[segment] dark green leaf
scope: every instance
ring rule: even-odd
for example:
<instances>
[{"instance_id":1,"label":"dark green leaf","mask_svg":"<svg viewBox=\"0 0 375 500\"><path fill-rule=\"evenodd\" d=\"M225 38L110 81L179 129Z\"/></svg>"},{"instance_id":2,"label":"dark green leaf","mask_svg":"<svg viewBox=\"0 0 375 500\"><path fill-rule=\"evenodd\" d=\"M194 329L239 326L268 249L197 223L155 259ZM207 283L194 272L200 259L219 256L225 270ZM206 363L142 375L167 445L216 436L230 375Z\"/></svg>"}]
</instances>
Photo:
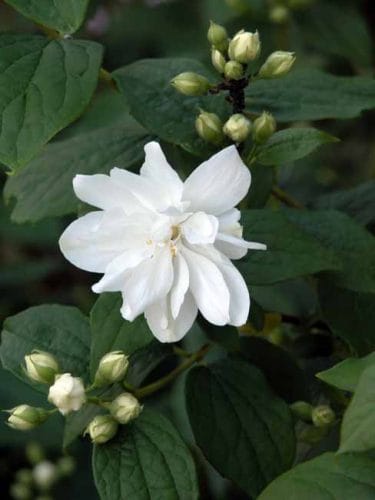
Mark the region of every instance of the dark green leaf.
<instances>
[{"instance_id":1,"label":"dark green leaf","mask_svg":"<svg viewBox=\"0 0 375 500\"><path fill-rule=\"evenodd\" d=\"M0 161L12 169L16 169L23 166L34 157L49 140L60 130L79 117L89 102L96 87L102 56L102 47L94 42L75 40L50 40L38 36L2 34L0 38L0 111L3 126L0 135Z\"/></svg>"},{"instance_id":2,"label":"dark green leaf","mask_svg":"<svg viewBox=\"0 0 375 500\"><path fill-rule=\"evenodd\" d=\"M257 164L251 164L250 169L252 178L250 190L248 196L247 208L251 208L251 209L264 207L271 193L274 180L274 169L268 166Z\"/></svg>"},{"instance_id":3,"label":"dark green leaf","mask_svg":"<svg viewBox=\"0 0 375 500\"><path fill-rule=\"evenodd\" d=\"M198 487L194 463L186 446L177 432L170 422L160 414L145 409L139 418L122 429L114 439L103 445L96 446L94 450L93 462L95 482L102 500L124 499L129 500L191 500L198 499Z\"/></svg>"},{"instance_id":4,"label":"dark green leaf","mask_svg":"<svg viewBox=\"0 0 375 500\"><path fill-rule=\"evenodd\" d=\"M343 390L353 392L355 391L360 378L365 369L370 366L375 365L375 353L374 353L362 358L348 358L329 369L318 373L316 375L319 379L333 386Z\"/></svg>"},{"instance_id":5,"label":"dark green leaf","mask_svg":"<svg viewBox=\"0 0 375 500\"><path fill-rule=\"evenodd\" d=\"M272 393L260 371L256 368L238 359L228 359L206 366L199 366L189 372L186 383L186 403L190 421L196 441L211 464L223 475L233 481L250 496L256 496L272 479L291 466L294 456L295 443L292 419L287 405Z\"/></svg>"},{"instance_id":6,"label":"dark green leaf","mask_svg":"<svg viewBox=\"0 0 375 500\"><path fill-rule=\"evenodd\" d=\"M199 324L206 335L208 339L220 345L229 351L235 351L239 349L239 335L238 330L236 327L228 325L223 327L211 324L203 318L199 318Z\"/></svg>"},{"instance_id":7,"label":"dark green leaf","mask_svg":"<svg viewBox=\"0 0 375 500\"><path fill-rule=\"evenodd\" d=\"M260 496L257 500L344 500L348 499L373 500L375 493L375 462L362 455L348 455L338 456L333 453L326 453L318 457L295 467L272 482Z\"/></svg>"},{"instance_id":8,"label":"dark green leaf","mask_svg":"<svg viewBox=\"0 0 375 500\"><path fill-rule=\"evenodd\" d=\"M135 387L140 386L141 384L152 371L157 368L159 364L166 360L173 355L171 344L163 344L156 340L150 341L150 343L134 352L130 358L130 363L126 378L126 382Z\"/></svg>"},{"instance_id":9,"label":"dark green leaf","mask_svg":"<svg viewBox=\"0 0 375 500\"><path fill-rule=\"evenodd\" d=\"M4 0L10 5L20 12L24 16L29 18L35 22L56 30L64 34L68 34L73 33L78 30L84 19L89 0Z\"/></svg>"}]
</instances>

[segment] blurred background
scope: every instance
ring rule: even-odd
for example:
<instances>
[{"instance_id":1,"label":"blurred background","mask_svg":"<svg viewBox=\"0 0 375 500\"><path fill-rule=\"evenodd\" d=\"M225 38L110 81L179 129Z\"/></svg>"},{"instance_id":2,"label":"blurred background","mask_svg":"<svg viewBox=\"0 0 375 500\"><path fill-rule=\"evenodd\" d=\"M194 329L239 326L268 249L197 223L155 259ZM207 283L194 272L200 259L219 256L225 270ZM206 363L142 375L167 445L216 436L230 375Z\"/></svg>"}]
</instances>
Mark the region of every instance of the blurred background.
<instances>
[{"instance_id":1,"label":"blurred background","mask_svg":"<svg viewBox=\"0 0 375 500\"><path fill-rule=\"evenodd\" d=\"M104 66L109 71L142 58L174 56L192 57L209 63L209 53L206 35L209 19L225 24L231 34L241 28L260 31L265 56L273 50L291 50L297 53L299 66L320 68L338 75L355 76L373 76L374 65L375 10L373 0L115 0L99 1L91 0L86 23L77 36L101 42L106 48ZM90 293L91 277L68 264L58 252L57 240L70 218L50 219L34 225L17 225L10 222L11 207L0 203L0 321L30 306L46 303L75 304L87 314L96 298ZM0 424L0 493L2 499L51 498L97 498L90 472L90 446L83 440L69 450L72 458L61 453L62 419L54 418L35 432L23 433L14 431L4 426L2 417ZM339 137L342 141L340 146L328 146L303 161L281 167L279 177L281 185L308 206L328 205L331 191L361 189L361 183L375 178L375 113L367 112L359 119L342 121L325 121L314 125ZM41 399L3 369L0 373L0 408L7 408L23 402L38 405ZM245 498L213 472L202 467L201 474L203 499L237 499ZM37 27L0 1L0 32L38 32ZM51 493L43 492L43 481L51 470L51 464L55 465L56 481ZM364 207L364 222L373 227L375 207ZM30 496L27 485L33 469L35 481L41 485ZM181 419L178 400L171 411L172 418ZM4 185L6 177L5 168L0 171L0 185ZM185 438L189 441L189 431L180 420L185 428ZM35 468L42 461L44 467Z\"/></svg>"}]
</instances>

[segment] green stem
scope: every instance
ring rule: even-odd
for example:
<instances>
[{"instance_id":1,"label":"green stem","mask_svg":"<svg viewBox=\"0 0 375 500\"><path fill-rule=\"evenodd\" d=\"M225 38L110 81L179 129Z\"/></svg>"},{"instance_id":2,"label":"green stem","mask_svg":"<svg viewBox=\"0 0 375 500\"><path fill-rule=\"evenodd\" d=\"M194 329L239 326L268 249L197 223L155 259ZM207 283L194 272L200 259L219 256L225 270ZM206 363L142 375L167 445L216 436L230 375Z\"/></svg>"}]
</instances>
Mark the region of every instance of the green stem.
<instances>
[{"instance_id":1,"label":"green stem","mask_svg":"<svg viewBox=\"0 0 375 500\"><path fill-rule=\"evenodd\" d=\"M282 189L278 186L274 185L272 189L272 195L280 201L286 205L290 207L300 209L304 209L305 207L299 201L294 199L291 195Z\"/></svg>"}]
</instances>

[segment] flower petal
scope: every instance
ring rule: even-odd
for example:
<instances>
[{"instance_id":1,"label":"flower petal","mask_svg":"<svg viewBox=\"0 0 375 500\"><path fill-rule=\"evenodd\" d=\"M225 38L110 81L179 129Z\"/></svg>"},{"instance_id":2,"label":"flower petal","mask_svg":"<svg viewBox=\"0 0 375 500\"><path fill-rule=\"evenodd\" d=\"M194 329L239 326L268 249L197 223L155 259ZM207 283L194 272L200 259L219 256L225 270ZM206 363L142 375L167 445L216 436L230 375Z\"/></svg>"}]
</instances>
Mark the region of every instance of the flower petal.
<instances>
[{"instance_id":1,"label":"flower petal","mask_svg":"<svg viewBox=\"0 0 375 500\"><path fill-rule=\"evenodd\" d=\"M239 247L255 250L267 250L267 246L265 244L256 242L247 241L242 238L219 232L217 235L217 240L223 241Z\"/></svg>"},{"instance_id":2,"label":"flower petal","mask_svg":"<svg viewBox=\"0 0 375 500\"><path fill-rule=\"evenodd\" d=\"M187 264L185 260L181 254L178 252L174 259L174 280L170 295L171 316L175 320L178 315L186 293L188 289L189 285L189 272Z\"/></svg>"},{"instance_id":3,"label":"flower petal","mask_svg":"<svg viewBox=\"0 0 375 500\"><path fill-rule=\"evenodd\" d=\"M218 266L223 275L229 291L230 297L230 302L229 313L230 319L229 324L236 326L241 326L245 324L249 315L250 303L250 298L248 289L242 276L233 264L228 260L227 262Z\"/></svg>"},{"instance_id":4,"label":"flower petal","mask_svg":"<svg viewBox=\"0 0 375 500\"><path fill-rule=\"evenodd\" d=\"M249 169L246 167L234 146L231 146L224 149L199 166L187 179L184 184L183 200L190 201L189 211L201 211L215 215L222 214L237 205L246 195L250 187L251 177Z\"/></svg>"},{"instance_id":5,"label":"flower petal","mask_svg":"<svg viewBox=\"0 0 375 500\"><path fill-rule=\"evenodd\" d=\"M217 218L211 215L208 215L202 212L197 212L189 217L186 221L181 224L182 232L183 236L189 243L194 244L212 244L215 240L218 228L218 222Z\"/></svg>"}]
</instances>

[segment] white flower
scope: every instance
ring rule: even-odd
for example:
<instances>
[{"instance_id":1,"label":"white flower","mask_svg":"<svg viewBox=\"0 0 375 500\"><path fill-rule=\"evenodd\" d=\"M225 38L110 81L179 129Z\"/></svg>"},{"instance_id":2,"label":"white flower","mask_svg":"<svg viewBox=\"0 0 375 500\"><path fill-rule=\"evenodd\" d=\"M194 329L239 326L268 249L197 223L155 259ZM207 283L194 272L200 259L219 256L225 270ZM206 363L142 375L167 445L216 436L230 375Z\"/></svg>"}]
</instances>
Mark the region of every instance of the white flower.
<instances>
[{"instance_id":1,"label":"white flower","mask_svg":"<svg viewBox=\"0 0 375 500\"><path fill-rule=\"evenodd\" d=\"M49 461L45 460L37 464L34 468L32 473L34 481L39 488L44 489L49 489L53 485L57 478L57 470L55 465Z\"/></svg>"},{"instance_id":2,"label":"white flower","mask_svg":"<svg viewBox=\"0 0 375 500\"><path fill-rule=\"evenodd\" d=\"M242 258L249 249L266 250L264 244L243 241L239 210L234 208L246 195L250 187L251 175L234 146L226 148L203 163L183 182L168 163L158 143L152 142L145 146L146 158L139 175L117 168L112 169L109 175L77 175L73 182L75 193L83 201L101 209L89 213L71 224L61 236L60 247L65 257L76 266L87 271L104 273L103 278L92 287L95 293L121 291L123 296L122 316L131 321L144 312L148 324L154 335L162 342L174 342L180 340L192 326L199 310L208 321L217 325L243 325L248 317L250 302L248 290L242 276L230 260Z\"/></svg>"},{"instance_id":3,"label":"white flower","mask_svg":"<svg viewBox=\"0 0 375 500\"><path fill-rule=\"evenodd\" d=\"M56 406L64 416L72 411L78 411L86 401L85 391L83 383L81 379L77 377L73 377L70 373L66 373L57 376L54 384L49 388L48 400Z\"/></svg>"}]
</instances>

